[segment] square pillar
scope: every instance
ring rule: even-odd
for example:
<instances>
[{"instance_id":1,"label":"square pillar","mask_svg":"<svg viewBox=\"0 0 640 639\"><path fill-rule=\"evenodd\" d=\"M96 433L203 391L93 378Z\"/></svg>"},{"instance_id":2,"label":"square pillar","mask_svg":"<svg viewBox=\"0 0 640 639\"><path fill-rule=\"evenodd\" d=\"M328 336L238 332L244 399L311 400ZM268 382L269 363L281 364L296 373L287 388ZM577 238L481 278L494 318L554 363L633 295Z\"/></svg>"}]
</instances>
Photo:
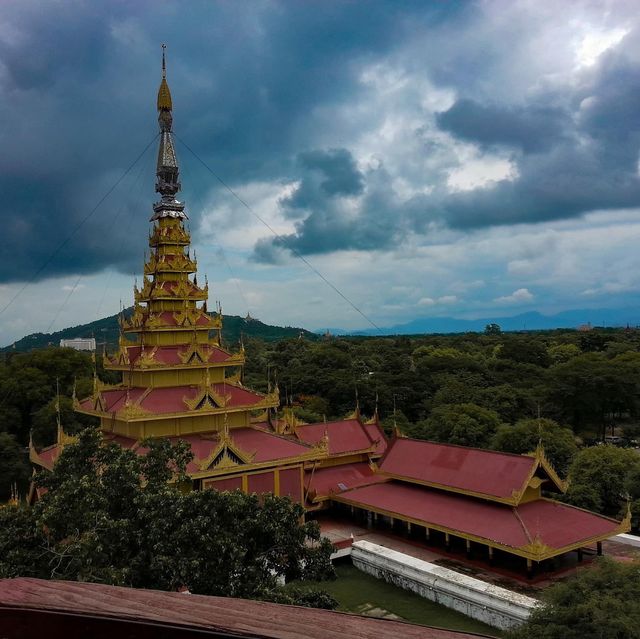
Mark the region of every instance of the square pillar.
<instances>
[{"instance_id":1,"label":"square pillar","mask_svg":"<svg viewBox=\"0 0 640 639\"><path fill-rule=\"evenodd\" d=\"M533 561L531 559L527 559L526 561L527 571L527 577L528 579L532 579L534 575Z\"/></svg>"},{"instance_id":2,"label":"square pillar","mask_svg":"<svg viewBox=\"0 0 640 639\"><path fill-rule=\"evenodd\" d=\"M407 535L410 536L411 536L412 530L412 526L411 522L407 522Z\"/></svg>"},{"instance_id":3,"label":"square pillar","mask_svg":"<svg viewBox=\"0 0 640 639\"><path fill-rule=\"evenodd\" d=\"M492 566L493 566L494 562L494 548L490 546L488 546L488 553L489 565Z\"/></svg>"},{"instance_id":4,"label":"square pillar","mask_svg":"<svg viewBox=\"0 0 640 639\"><path fill-rule=\"evenodd\" d=\"M445 533L445 548L448 553L451 549L451 542L449 533Z\"/></svg>"},{"instance_id":5,"label":"square pillar","mask_svg":"<svg viewBox=\"0 0 640 639\"><path fill-rule=\"evenodd\" d=\"M582 548L578 548L577 550L577 554L578 562L582 562L583 560L583 550Z\"/></svg>"},{"instance_id":6,"label":"square pillar","mask_svg":"<svg viewBox=\"0 0 640 639\"><path fill-rule=\"evenodd\" d=\"M473 558L472 557L472 544L471 540L466 539L466 557L469 559Z\"/></svg>"},{"instance_id":7,"label":"square pillar","mask_svg":"<svg viewBox=\"0 0 640 639\"><path fill-rule=\"evenodd\" d=\"M430 534L431 536L430 529L427 527L425 527L425 539L428 543L430 540Z\"/></svg>"},{"instance_id":8,"label":"square pillar","mask_svg":"<svg viewBox=\"0 0 640 639\"><path fill-rule=\"evenodd\" d=\"M599 541L597 543L597 554L598 556L602 556L603 554L602 543L603 542Z\"/></svg>"}]
</instances>

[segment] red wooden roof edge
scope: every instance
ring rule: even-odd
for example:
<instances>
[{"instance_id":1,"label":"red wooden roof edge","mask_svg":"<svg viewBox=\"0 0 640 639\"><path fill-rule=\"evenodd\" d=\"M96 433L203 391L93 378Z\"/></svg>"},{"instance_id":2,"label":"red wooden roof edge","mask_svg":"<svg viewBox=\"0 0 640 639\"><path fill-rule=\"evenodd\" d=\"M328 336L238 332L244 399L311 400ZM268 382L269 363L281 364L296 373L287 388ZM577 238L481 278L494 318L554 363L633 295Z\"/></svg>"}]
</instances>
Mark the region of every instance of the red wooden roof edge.
<instances>
[{"instance_id":1,"label":"red wooden roof edge","mask_svg":"<svg viewBox=\"0 0 640 639\"><path fill-rule=\"evenodd\" d=\"M630 525L627 519L620 521L549 499L544 498L513 506L452 493L394 480L389 482L358 486L332 496L334 500L408 520L421 525L496 545L502 549L538 560L574 549L628 530Z\"/></svg>"},{"instance_id":2,"label":"red wooden roof edge","mask_svg":"<svg viewBox=\"0 0 640 639\"><path fill-rule=\"evenodd\" d=\"M165 628L175 628L177 638L180 628L214 632L228 632L230 636L270 639L342 639L346 637L357 639L376 637L380 639L470 639L483 635L433 628L394 620L378 619L339 612L247 600L138 589L98 584L61 581L48 581L30 578L0 579L0 613L16 609L28 620L28 611L38 612L47 611L69 616L73 621L82 618L129 621L133 624L148 623ZM3 636L7 630L3 625Z\"/></svg>"}]
</instances>

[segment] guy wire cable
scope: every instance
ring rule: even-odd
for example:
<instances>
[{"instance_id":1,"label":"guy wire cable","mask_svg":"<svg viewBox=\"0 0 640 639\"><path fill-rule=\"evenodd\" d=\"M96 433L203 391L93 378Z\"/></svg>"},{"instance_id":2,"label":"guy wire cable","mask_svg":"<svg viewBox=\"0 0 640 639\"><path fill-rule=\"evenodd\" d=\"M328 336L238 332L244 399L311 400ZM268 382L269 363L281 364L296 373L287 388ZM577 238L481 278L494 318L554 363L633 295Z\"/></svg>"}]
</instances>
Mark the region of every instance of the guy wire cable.
<instances>
[{"instance_id":1,"label":"guy wire cable","mask_svg":"<svg viewBox=\"0 0 640 639\"><path fill-rule=\"evenodd\" d=\"M205 161L201 158L174 132L176 138L203 166L227 190L287 248L336 293L370 324L381 333L382 329L372 320L314 266L294 247L288 245L286 238L282 236L265 220L222 179L213 170Z\"/></svg>"},{"instance_id":2,"label":"guy wire cable","mask_svg":"<svg viewBox=\"0 0 640 639\"><path fill-rule=\"evenodd\" d=\"M128 192L127 197L130 198L137 186L136 194L134 197L133 205L140 205L142 185L141 177L146 167L144 162L141 162L140 169L137 174L134 181L131 185ZM100 299L96 311L96 320L100 319L100 311L110 288L114 272L112 268L109 273ZM124 248L124 243L119 243L115 256L114 262L117 263ZM123 200L122 205L115 217L113 221L114 226L116 221L126 208L127 202ZM125 236L128 236L129 232L134 216L130 215L126 223L125 232Z\"/></svg>"},{"instance_id":3,"label":"guy wire cable","mask_svg":"<svg viewBox=\"0 0 640 639\"><path fill-rule=\"evenodd\" d=\"M235 275L222 244L212 239L211 243L220 254L225 265L230 275L230 279L234 284L243 302L247 312L250 316L250 308L246 297L241 287L239 279ZM189 200L194 202L194 206L190 207L193 210L204 210L203 202L204 198L194 194L189 196ZM188 182L189 179L193 179L193 173L190 173L189 162L182 162L183 169L184 181Z\"/></svg>"},{"instance_id":4,"label":"guy wire cable","mask_svg":"<svg viewBox=\"0 0 640 639\"><path fill-rule=\"evenodd\" d=\"M113 184L104 194L93 208L89 212L72 230L70 234L60 243L43 263L13 296L0 310L0 316L7 310L24 291L29 285L33 283L36 279L76 234L80 229L93 215L137 163L147 150L160 134L158 132L136 158Z\"/></svg>"}]
</instances>

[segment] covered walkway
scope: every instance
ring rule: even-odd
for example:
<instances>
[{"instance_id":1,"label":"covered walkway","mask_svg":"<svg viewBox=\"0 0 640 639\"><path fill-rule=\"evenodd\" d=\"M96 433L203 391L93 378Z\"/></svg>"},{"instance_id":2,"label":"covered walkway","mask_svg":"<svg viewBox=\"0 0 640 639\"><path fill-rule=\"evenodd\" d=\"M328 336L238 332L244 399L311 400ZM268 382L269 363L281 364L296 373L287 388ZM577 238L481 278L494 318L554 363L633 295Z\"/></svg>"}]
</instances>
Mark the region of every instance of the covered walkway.
<instances>
[{"instance_id":1,"label":"covered walkway","mask_svg":"<svg viewBox=\"0 0 640 639\"><path fill-rule=\"evenodd\" d=\"M333 502L366 526L401 531L410 538L440 545L448 552L456 549L464 552L467 559L483 559L492 565L496 558L496 553L505 553L525 560L528 577L533 577L535 567L544 562L551 565L554 558L575 550L581 562L585 547L595 547L598 554L602 553L602 542L624 528L626 524L551 500L541 499L514 506L485 501L461 495L393 481L351 489L331 497Z\"/></svg>"}]
</instances>

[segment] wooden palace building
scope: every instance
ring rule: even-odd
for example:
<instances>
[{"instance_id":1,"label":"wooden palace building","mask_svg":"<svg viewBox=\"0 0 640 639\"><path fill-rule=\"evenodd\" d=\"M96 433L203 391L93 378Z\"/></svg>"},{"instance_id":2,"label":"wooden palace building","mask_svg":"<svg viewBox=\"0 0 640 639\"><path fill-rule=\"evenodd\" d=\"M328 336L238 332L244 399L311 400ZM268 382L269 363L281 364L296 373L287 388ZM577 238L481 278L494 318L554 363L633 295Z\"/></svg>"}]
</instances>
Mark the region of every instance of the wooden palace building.
<instances>
[{"instance_id":1,"label":"wooden palace building","mask_svg":"<svg viewBox=\"0 0 640 639\"><path fill-rule=\"evenodd\" d=\"M142 286L134 289L133 315L121 319L122 332L117 353L104 356L104 368L122 372L122 383L108 386L96 379L92 396L75 402L76 411L98 417L104 439L144 455L143 439L151 437L182 439L189 443L194 456L187 469L195 489L241 490L252 494L270 492L299 502L310 512L334 507L365 518L373 525L376 521L403 522L406 529L421 530L424 540L439 534L447 547L453 539L462 540L468 552L479 547L490 560L496 550L525 558L530 569L534 563L587 546L629 529L629 517L620 522L545 498L541 491L562 493L566 488L539 448L529 455L515 455L396 437L388 442L376 416L366 421L357 410L348 418L335 422L302 424L289 412L278 412L280 401L277 387L266 395L243 386L241 373L245 358L243 349L231 353L221 343L222 314L207 312L208 284L198 284L196 261L190 250L190 237L185 225L185 204L175 198L180 190L179 171L172 135L172 100L164 68L157 99L160 132L156 188L159 198L153 206L149 259L145 262ZM71 439L60 428L57 444L38 451L32 445L30 459L37 466L50 470L62 449Z\"/></svg>"}]
</instances>

